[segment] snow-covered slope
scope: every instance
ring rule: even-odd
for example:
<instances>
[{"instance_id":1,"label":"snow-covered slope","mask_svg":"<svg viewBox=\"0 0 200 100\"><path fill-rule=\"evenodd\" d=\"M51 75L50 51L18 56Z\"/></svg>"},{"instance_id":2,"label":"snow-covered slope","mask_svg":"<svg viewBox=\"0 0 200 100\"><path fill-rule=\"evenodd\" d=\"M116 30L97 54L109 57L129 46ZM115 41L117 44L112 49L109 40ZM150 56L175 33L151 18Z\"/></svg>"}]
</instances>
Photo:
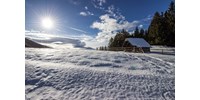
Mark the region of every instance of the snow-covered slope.
<instances>
[{"instance_id":1,"label":"snow-covered slope","mask_svg":"<svg viewBox=\"0 0 200 100\"><path fill-rule=\"evenodd\" d=\"M25 64L26 68L26 76L25 80L26 88L26 100L37 100L43 99L54 100L113 100L175 100L175 75L174 55L145 54L120 52L98 51L92 50L70 49L42 49L26 48L26 60Z\"/></svg>"}]
</instances>

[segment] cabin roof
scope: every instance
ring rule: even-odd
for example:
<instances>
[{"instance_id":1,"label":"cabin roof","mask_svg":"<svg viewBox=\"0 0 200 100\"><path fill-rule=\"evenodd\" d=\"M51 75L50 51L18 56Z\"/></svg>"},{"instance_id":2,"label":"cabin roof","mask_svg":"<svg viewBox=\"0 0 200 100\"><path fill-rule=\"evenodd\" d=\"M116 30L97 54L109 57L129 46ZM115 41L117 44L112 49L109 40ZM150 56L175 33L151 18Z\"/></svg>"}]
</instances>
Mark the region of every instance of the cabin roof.
<instances>
[{"instance_id":1,"label":"cabin roof","mask_svg":"<svg viewBox=\"0 0 200 100\"><path fill-rule=\"evenodd\" d=\"M142 38L126 38L125 41L128 41L131 45L139 47L150 47L150 44Z\"/></svg>"}]
</instances>

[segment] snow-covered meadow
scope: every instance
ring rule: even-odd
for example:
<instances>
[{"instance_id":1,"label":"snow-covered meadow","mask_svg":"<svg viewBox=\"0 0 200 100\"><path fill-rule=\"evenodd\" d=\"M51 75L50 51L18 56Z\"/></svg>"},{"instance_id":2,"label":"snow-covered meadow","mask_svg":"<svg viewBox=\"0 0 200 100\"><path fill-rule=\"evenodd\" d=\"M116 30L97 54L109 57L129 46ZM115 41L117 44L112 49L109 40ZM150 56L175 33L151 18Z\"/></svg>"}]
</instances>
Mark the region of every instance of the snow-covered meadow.
<instances>
[{"instance_id":1,"label":"snow-covered meadow","mask_svg":"<svg viewBox=\"0 0 200 100\"><path fill-rule=\"evenodd\" d=\"M102 51L91 50L77 49L65 49L61 48L57 49L50 48L46 49L26 48L25 55L25 65L26 69L25 74L25 84L26 100L38 100L42 99L53 100L175 100L175 68L174 55L149 54L135 53L120 52Z\"/></svg>"}]
</instances>

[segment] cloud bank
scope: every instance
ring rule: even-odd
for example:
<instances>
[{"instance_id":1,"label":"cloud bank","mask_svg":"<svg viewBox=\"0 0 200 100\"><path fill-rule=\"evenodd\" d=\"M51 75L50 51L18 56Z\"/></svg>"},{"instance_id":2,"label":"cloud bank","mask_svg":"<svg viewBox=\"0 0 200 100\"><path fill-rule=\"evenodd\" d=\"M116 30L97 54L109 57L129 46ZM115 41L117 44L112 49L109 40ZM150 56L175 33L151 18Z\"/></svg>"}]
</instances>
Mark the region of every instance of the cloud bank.
<instances>
[{"instance_id":1,"label":"cloud bank","mask_svg":"<svg viewBox=\"0 0 200 100\"><path fill-rule=\"evenodd\" d=\"M27 38L31 38L31 39L40 43L51 44L55 44L70 45L74 47L85 48L86 45L85 42L83 42L78 39L69 38L61 36L57 36L45 33L43 33L35 31L34 32L28 31L26 29L25 37Z\"/></svg>"},{"instance_id":2,"label":"cloud bank","mask_svg":"<svg viewBox=\"0 0 200 100\"><path fill-rule=\"evenodd\" d=\"M106 43L108 43L109 39L115 35L117 31L124 29L127 30L134 30L134 29L139 23L139 21L135 21L129 22L124 20L124 21L118 19L113 17L113 16L109 14L105 14L103 15L102 15L99 17L100 21L97 21L93 22L91 26L90 27L94 29L98 29L100 31L97 35L95 39L99 42L103 43L107 45Z\"/></svg>"}]
</instances>

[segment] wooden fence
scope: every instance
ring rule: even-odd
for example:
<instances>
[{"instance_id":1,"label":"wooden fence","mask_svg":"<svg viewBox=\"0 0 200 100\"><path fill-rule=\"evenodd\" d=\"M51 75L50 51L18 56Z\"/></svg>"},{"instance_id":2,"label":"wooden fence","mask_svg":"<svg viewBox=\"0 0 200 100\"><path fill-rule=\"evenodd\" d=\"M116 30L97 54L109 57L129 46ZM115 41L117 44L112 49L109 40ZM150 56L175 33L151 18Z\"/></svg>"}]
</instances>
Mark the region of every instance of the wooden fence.
<instances>
[{"instance_id":1,"label":"wooden fence","mask_svg":"<svg viewBox=\"0 0 200 100\"><path fill-rule=\"evenodd\" d=\"M144 53L144 52L142 48L130 47L112 47L105 50L104 48L104 51L119 51L132 52Z\"/></svg>"},{"instance_id":2,"label":"wooden fence","mask_svg":"<svg viewBox=\"0 0 200 100\"><path fill-rule=\"evenodd\" d=\"M152 53L156 53L167 54L175 54L175 48L158 48L160 49L156 48L152 48L150 49Z\"/></svg>"},{"instance_id":3,"label":"wooden fence","mask_svg":"<svg viewBox=\"0 0 200 100\"><path fill-rule=\"evenodd\" d=\"M130 47L110 47L112 48L107 48L106 50L104 49L103 51L118 51L133 52L140 53L144 53L143 49L142 48ZM175 49L173 48L168 48L170 49L166 48L150 48L150 52L153 53L168 54L175 54Z\"/></svg>"}]
</instances>

